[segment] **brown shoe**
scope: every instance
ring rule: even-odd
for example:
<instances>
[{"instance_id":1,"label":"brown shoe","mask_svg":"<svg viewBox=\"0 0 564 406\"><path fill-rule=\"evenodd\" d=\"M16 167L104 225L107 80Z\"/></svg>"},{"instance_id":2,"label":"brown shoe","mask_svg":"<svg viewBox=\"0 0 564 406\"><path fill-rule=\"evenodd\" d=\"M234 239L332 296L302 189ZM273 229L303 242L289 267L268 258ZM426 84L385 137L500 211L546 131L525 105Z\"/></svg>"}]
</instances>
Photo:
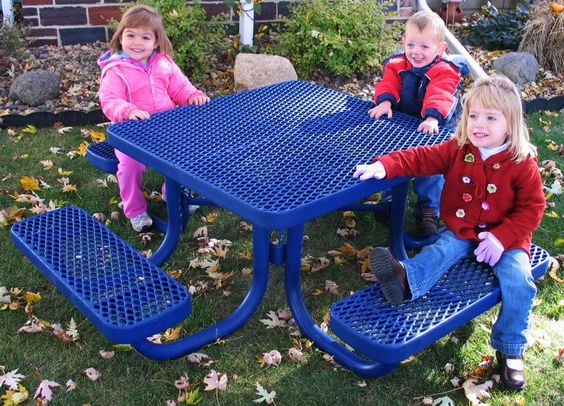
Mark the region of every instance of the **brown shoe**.
<instances>
[{"instance_id":1,"label":"brown shoe","mask_svg":"<svg viewBox=\"0 0 564 406\"><path fill-rule=\"evenodd\" d=\"M406 271L404 267L393 255L388 248L381 247L375 247L370 256L372 271L377 277L383 294L386 299L393 304L397 305L409 298L409 292Z\"/></svg>"},{"instance_id":2,"label":"brown shoe","mask_svg":"<svg viewBox=\"0 0 564 406\"><path fill-rule=\"evenodd\" d=\"M500 378L504 385L510 389L515 390L522 390L526 386L526 382L524 374L524 370L512 369L507 364L507 359L523 359L523 355L517 356L512 356L496 351L496 358L497 358L500 370Z\"/></svg>"},{"instance_id":3,"label":"brown shoe","mask_svg":"<svg viewBox=\"0 0 564 406\"><path fill-rule=\"evenodd\" d=\"M426 206L422 206L420 209L420 213L416 217L416 225L419 235L423 237L427 237L438 233L437 222L438 217L437 217L433 208Z\"/></svg>"}]
</instances>

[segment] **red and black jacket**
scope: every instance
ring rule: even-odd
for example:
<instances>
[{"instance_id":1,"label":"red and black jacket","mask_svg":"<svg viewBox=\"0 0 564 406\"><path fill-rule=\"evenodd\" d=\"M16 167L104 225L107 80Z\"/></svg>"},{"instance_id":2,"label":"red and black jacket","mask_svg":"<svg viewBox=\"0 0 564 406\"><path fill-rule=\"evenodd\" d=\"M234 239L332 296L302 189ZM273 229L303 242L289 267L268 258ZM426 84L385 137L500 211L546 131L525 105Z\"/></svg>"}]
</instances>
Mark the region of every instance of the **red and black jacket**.
<instances>
[{"instance_id":1,"label":"red and black jacket","mask_svg":"<svg viewBox=\"0 0 564 406\"><path fill-rule=\"evenodd\" d=\"M398 111L418 117L426 118L430 116L435 118L439 121L439 125L449 125L454 124L460 111L459 104L459 94L464 78L469 72L467 65L463 59L453 56L437 56L434 61L422 68L415 68L408 60L404 53L399 53L391 56L384 61L384 72L382 80L376 86L374 98L376 105L388 99L392 104L392 109Z\"/></svg>"}]
</instances>

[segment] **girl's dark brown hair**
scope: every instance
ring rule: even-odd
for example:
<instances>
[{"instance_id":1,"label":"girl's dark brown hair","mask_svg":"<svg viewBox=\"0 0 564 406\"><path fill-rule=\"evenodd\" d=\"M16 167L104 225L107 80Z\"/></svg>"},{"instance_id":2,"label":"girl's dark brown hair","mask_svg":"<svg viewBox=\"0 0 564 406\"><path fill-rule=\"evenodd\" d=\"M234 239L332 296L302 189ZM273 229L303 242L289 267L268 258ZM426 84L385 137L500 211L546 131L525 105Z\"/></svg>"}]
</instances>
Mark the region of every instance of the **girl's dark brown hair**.
<instances>
[{"instance_id":1,"label":"girl's dark brown hair","mask_svg":"<svg viewBox=\"0 0 564 406\"><path fill-rule=\"evenodd\" d=\"M162 19L157 10L152 7L145 5L137 5L128 9L124 14L110 42L109 46L112 51L117 52L122 50L121 41L121 37L125 29L130 28L147 27L152 29L155 35L158 52L171 55L173 49L170 41L166 33Z\"/></svg>"}]
</instances>

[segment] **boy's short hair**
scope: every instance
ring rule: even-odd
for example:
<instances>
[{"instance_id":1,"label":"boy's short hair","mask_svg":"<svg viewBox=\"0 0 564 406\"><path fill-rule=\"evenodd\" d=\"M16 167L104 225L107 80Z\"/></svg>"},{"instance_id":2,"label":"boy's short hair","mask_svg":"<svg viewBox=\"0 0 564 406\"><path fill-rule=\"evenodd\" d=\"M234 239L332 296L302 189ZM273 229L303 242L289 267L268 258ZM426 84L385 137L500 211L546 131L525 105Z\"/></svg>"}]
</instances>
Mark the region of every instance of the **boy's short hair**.
<instances>
[{"instance_id":1,"label":"boy's short hair","mask_svg":"<svg viewBox=\"0 0 564 406\"><path fill-rule=\"evenodd\" d=\"M415 27L421 32L427 30L431 30L435 35L439 41L444 41L445 37L446 27L445 23L439 15L431 11L422 10L412 15L407 21L406 25Z\"/></svg>"}]
</instances>

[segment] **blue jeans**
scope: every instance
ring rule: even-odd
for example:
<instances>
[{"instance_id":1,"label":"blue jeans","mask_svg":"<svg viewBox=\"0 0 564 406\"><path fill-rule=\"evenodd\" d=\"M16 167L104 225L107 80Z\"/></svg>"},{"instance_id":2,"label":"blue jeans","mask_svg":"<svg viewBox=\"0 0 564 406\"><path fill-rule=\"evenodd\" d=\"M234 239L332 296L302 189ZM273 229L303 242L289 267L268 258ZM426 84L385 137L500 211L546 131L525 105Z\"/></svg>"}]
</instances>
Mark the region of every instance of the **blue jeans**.
<instances>
[{"instance_id":1,"label":"blue jeans","mask_svg":"<svg viewBox=\"0 0 564 406\"><path fill-rule=\"evenodd\" d=\"M421 207L425 206L433 208L436 216L439 216L440 206L440 198L444 183L444 179L443 175L432 175L434 176L415 177L413 184L413 189L417 196L417 200L415 208L415 215L419 215Z\"/></svg>"},{"instance_id":2,"label":"blue jeans","mask_svg":"<svg viewBox=\"0 0 564 406\"><path fill-rule=\"evenodd\" d=\"M523 354L526 346L526 331L528 327L529 318L536 292L536 287L533 280L529 258L526 252L520 248L503 253L499 261L492 269L499 282L501 290L501 307L496 321L493 326L491 336L491 343L493 348L503 353L514 356ZM434 286L446 271L461 259L474 256L473 251L477 245L473 241L459 239L451 230L442 233L439 239L434 243L426 247L415 257L402 261L406 269L407 277L413 300L421 296Z\"/></svg>"},{"instance_id":3,"label":"blue jeans","mask_svg":"<svg viewBox=\"0 0 564 406\"><path fill-rule=\"evenodd\" d=\"M421 207L425 206L433 208L436 216L439 216L440 206L440 197L444 183L444 179L443 175L434 175L432 176L414 177L413 189L417 196L417 200L415 208L415 216L420 214ZM391 201L391 190L386 190L382 192L382 201Z\"/></svg>"}]
</instances>

